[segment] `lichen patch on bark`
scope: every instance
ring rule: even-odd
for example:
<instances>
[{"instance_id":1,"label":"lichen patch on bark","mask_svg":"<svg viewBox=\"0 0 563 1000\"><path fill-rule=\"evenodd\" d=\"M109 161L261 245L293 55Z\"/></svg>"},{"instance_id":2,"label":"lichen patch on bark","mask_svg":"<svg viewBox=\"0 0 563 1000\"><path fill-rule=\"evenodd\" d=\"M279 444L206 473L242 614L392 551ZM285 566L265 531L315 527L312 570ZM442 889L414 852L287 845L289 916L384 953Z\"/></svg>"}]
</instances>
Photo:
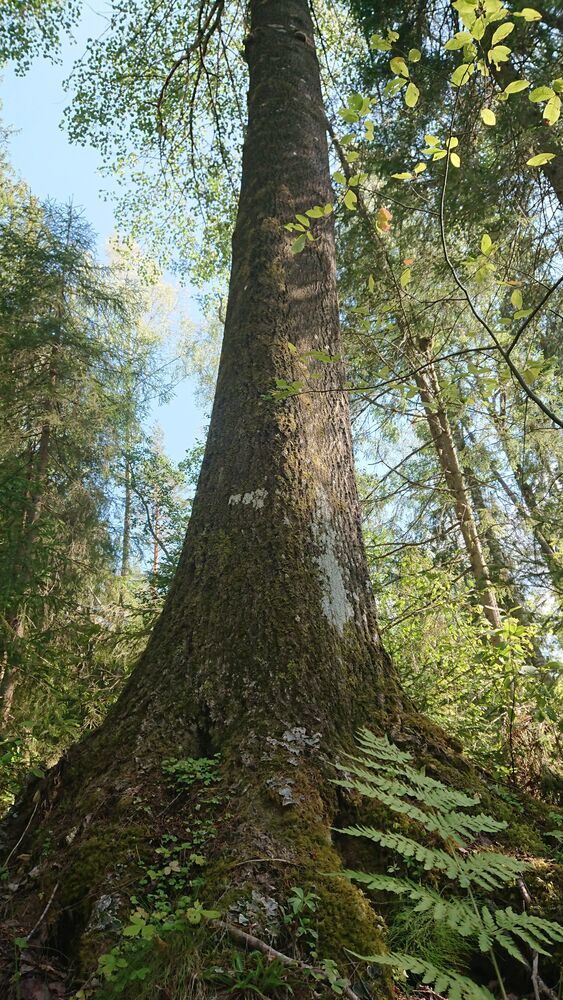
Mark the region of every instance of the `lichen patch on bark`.
<instances>
[{"instance_id":1,"label":"lichen patch on bark","mask_svg":"<svg viewBox=\"0 0 563 1000\"><path fill-rule=\"evenodd\" d=\"M229 506L234 506L238 505L251 506L255 509L262 509L269 492L262 488L256 490L247 492L243 494L234 494L230 496L228 502Z\"/></svg>"},{"instance_id":2,"label":"lichen patch on bark","mask_svg":"<svg viewBox=\"0 0 563 1000\"><path fill-rule=\"evenodd\" d=\"M318 551L314 559L319 571L322 599L322 607L326 618L342 633L346 624L354 615L354 608L349 598L337 547L337 534L332 522L330 506L325 495L319 492L316 508L315 517L312 523L312 532Z\"/></svg>"}]
</instances>

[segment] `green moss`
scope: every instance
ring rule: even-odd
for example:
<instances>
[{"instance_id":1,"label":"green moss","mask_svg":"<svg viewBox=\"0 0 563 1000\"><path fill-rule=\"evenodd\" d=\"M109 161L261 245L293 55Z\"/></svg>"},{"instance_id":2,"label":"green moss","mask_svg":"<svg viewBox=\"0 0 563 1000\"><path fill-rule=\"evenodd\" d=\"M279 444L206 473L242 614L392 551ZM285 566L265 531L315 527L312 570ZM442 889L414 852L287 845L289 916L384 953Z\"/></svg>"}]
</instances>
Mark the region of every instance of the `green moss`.
<instances>
[{"instance_id":1,"label":"green moss","mask_svg":"<svg viewBox=\"0 0 563 1000\"><path fill-rule=\"evenodd\" d=\"M143 830L130 827L125 830L113 827L108 827L80 842L70 854L64 874L60 897L62 904L66 907L70 907L84 920L88 919L93 899L105 882L109 873L116 871L117 865L131 867L140 872L137 848L143 840ZM119 880L123 880L123 871L120 871Z\"/></svg>"}]
</instances>

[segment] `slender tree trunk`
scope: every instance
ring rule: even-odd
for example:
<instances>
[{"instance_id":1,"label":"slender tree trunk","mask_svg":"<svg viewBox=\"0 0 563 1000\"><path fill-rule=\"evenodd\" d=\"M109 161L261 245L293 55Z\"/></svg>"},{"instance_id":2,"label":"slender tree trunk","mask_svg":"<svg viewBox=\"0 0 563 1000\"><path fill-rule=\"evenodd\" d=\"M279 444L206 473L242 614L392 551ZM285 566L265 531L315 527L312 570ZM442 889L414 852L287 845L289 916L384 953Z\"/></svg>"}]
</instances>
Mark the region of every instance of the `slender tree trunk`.
<instances>
[{"instance_id":1,"label":"slender tree trunk","mask_svg":"<svg viewBox=\"0 0 563 1000\"><path fill-rule=\"evenodd\" d=\"M0 681L0 733L11 723L13 702L20 678L21 643L24 638L24 628L22 618L25 593L32 577L33 551L44 501L45 485L50 459L52 430L50 421L47 417L41 426L37 456L31 458L32 466L29 495L14 561L12 601L5 615L5 643L2 651L3 669ZM48 413L52 408L57 376L56 360L59 348L56 344L51 348L48 380L49 394L46 404Z\"/></svg>"},{"instance_id":2,"label":"slender tree trunk","mask_svg":"<svg viewBox=\"0 0 563 1000\"><path fill-rule=\"evenodd\" d=\"M502 621L495 590L492 583L471 500L458 454L448 416L441 396L439 383L434 366L430 364L421 372L416 354L413 361L415 379L438 460L454 505L456 518L463 540L484 615L495 631L501 627ZM498 637L494 630L492 640L497 641Z\"/></svg>"},{"instance_id":3,"label":"slender tree trunk","mask_svg":"<svg viewBox=\"0 0 563 1000\"><path fill-rule=\"evenodd\" d=\"M124 483L124 505L122 535L121 563L120 572L121 577L124 578L128 575L130 567L131 531L132 498L131 479L131 464L128 447L127 448L125 458Z\"/></svg>"}]
</instances>

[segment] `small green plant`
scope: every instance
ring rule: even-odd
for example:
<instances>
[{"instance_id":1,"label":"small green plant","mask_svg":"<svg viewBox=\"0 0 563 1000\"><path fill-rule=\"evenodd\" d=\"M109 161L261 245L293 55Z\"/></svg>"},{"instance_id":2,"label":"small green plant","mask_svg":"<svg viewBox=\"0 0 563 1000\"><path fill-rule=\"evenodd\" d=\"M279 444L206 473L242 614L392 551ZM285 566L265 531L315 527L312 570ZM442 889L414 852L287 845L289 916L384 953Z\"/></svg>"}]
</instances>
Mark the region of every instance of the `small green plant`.
<instances>
[{"instance_id":1,"label":"small green plant","mask_svg":"<svg viewBox=\"0 0 563 1000\"><path fill-rule=\"evenodd\" d=\"M232 955L230 969L217 966L204 973L204 979L224 986L233 994L250 992L266 999L272 995L272 991L282 987L287 992L293 995L293 990L287 981L288 968L278 959L270 960L259 951L252 951L246 954L236 951Z\"/></svg>"},{"instance_id":2,"label":"small green plant","mask_svg":"<svg viewBox=\"0 0 563 1000\"><path fill-rule=\"evenodd\" d=\"M220 755L216 754L211 758L204 757L179 759L169 758L162 761L162 771L169 779L172 785L182 790L192 787L195 783L208 787L220 780L219 767Z\"/></svg>"},{"instance_id":3,"label":"small green plant","mask_svg":"<svg viewBox=\"0 0 563 1000\"><path fill-rule=\"evenodd\" d=\"M293 886L288 901L288 909L284 914L283 920L292 935L294 946L303 943L311 957L317 958L317 950L318 933L316 929L316 912L319 896L313 892L309 891L297 886Z\"/></svg>"},{"instance_id":4,"label":"small green plant","mask_svg":"<svg viewBox=\"0 0 563 1000\"><path fill-rule=\"evenodd\" d=\"M516 881L530 865L507 855L473 846L480 834L496 834L508 825L484 814L464 811L479 804L479 799L450 788L411 766L411 756L388 741L363 729L357 737L362 756L347 755L347 762L336 765L344 776L335 783L382 802L391 810L427 831L433 840L441 841L442 847L427 846L414 837L361 825L352 826L338 832L357 837L364 837L397 855L411 866L415 863L419 878L402 878L392 874L370 874L352 870L344 871L344 876L372 890L387 892L408 898L417 914L427 913L460 936L474 941L480 951L489 955L504 1000L506 994L495 952L499 947L523 965L530 965L521 950L526 945L537 955L549 955L554 943L563 941L563 928L557 923L510 908L495 908L485 894ZM419 955L389 953L384 955L356 956L374 964L387 965L420 978L425 985L432 985L435 993L447 993L452 1000L493 1000L490 991L450 968L440 966ZM436 873L445 884L441 891L420 880L427 873Z\"/></svg>"}]
</instances>

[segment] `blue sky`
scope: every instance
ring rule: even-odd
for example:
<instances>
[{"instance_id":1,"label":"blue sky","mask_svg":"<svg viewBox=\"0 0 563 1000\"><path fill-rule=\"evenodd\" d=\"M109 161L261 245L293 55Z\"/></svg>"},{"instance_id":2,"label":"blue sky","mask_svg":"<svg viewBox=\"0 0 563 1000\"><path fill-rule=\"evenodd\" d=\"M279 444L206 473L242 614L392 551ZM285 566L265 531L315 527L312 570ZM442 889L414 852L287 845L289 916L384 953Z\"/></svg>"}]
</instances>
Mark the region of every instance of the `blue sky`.
<instances>
[{"instance_id":1,"label":"blue sky","mask_svg":"<svg viewBox=\"0 0 563 1000\"><path fill-rule=\"evenodd\" d=\"M61 52L61 65L53 64L45 59L37 59L24 77L18 76L8 67L4 70L0 85L2 116L5 125L15 130L10 143L10 161L38 198L66 202L70 200L83 209L85 217L97 235L99 252L102 258L105 244L114 230L111 179L97 175L102 162L97 152L91 148L71 145L61 125L64 108L68 100L62 85L76 60L84 50L86 40L90 35L97 37L105 28L105 19L85 4L82 20L75 32L75 40L65 42ZM174 397L168 404L154 407L149 421L162 427L166 449L173 461L179 461L204 431L205 415L195 401L194 380L186 379L178 386ZM197 319L197 306L193 305L193 318ZM174 279L167 275L167 279L174 285Z\"/></svg>"}]
</instances>

